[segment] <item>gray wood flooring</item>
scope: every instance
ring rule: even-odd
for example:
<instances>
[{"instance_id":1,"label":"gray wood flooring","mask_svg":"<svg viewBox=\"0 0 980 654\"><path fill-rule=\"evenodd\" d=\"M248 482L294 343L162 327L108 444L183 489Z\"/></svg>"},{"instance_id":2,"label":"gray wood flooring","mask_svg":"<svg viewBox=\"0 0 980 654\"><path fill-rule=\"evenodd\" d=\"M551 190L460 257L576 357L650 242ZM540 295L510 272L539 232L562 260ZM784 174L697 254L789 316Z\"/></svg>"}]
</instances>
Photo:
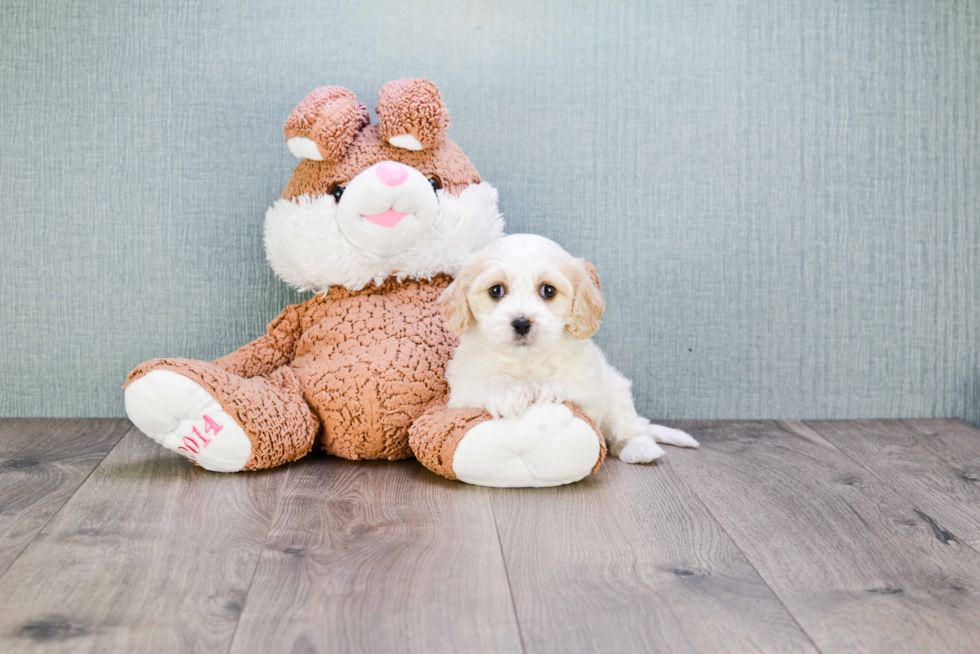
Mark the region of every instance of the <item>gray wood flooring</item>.
<instances>
[{"instance_id":1,"label":"gray wood flooring","mask_svg":"<svg viewBox=\"0 0 980 654\"><path fill-rule=\"evenodd\" d=\"M703 442L700 451L669 449L665 462L640 468L609 459L597 475L573 486L551 489L484 489L440 479L413 461L352 463L316 454L277 470L234 475L209 474L155 445L124 420L0 420L0 652L379 652L623 653L636 652L980 652L980 432L958 420L807 422L676 422Z\"/></svg>"}]
</instances>

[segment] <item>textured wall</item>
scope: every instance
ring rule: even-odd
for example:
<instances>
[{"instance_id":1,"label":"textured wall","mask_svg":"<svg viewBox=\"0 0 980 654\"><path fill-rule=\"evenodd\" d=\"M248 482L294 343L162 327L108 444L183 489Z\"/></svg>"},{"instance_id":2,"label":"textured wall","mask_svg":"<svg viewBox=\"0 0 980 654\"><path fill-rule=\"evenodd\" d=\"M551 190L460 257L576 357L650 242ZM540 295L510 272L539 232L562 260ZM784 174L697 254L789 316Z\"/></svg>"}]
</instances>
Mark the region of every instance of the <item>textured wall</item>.
<instances>
[{"instance_id":1,"label":"textured wall","mask_svg":"<svg viewBox=\"0 0 980 654\"><path fill-rule=\"evenodd\" d=\"M599 266L610 307L598 338L613 362L635 379L639 407L649 415L663 418L960 416L980 424L980 3L969 2L757 0L612 2L432 0L418 2L145 2L4 0L0 9L0 310L2 314L0 415L122 416L121 385L129 368L152 356L218 357L260 334L283 305L297 299L269 272L261 244L264 209L278 196L295 163L282 142L281 125L291 109L315 86L345 84L371 107L381 83L403 76L427 76L441 86L453 120L449 133L499 191L510 232L532 231L554 238Z\"/></svg>"}]
</instances>

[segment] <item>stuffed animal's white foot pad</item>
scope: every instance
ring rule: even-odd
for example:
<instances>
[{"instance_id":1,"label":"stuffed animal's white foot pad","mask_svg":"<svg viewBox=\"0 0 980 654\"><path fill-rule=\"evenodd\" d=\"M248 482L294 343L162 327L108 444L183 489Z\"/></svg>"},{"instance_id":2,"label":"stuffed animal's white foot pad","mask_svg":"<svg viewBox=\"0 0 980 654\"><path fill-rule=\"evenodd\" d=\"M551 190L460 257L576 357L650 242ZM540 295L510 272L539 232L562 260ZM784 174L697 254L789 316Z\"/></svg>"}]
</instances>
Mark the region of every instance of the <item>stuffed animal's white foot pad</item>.
<instances>
[{"instance_id":1,"label":"stuffed animal's white foot pad","mask_svg":"<svg viewBox=\"0 0 980 654\"><path fill-rule=\"evenodd\" d=\"M576 416L564 405L533 405L520 417L489 420L479 424L469 431L458 444L453 457L453 472L459 480L472 484L495 487L542 487L563 485L577 481L588 475L599 459L600 445L598 436L590 425Z\"/></svg>"},{"instance_id":2,"label":"stuffed animal's white foot pad","mask_svg":"<svg viewBox=\"0 0 980 654\"><path fill-rule=\"evenodd\" d=\"M168 370L154 370L128 385L125 391L125 407L130 420L144 433L162 446L194 461L207 470L219 472L239 472L247 463L251 455L251 442L243 430L209 393L189 378Z\"/></svg>"},{"instance_id":3,"label":"stuffed animal's white foot pad","mask_svg":"<svg viewBox=\"0 0 980 654\"><path fill-rule=\"evenodd\" d=\"M659 447L651 436L645 435L632 437L623 447L619 454L619 459L627 463L635 464L650 463L662 457L665 453L663 449Z\"/></svg>"}]
</instances>

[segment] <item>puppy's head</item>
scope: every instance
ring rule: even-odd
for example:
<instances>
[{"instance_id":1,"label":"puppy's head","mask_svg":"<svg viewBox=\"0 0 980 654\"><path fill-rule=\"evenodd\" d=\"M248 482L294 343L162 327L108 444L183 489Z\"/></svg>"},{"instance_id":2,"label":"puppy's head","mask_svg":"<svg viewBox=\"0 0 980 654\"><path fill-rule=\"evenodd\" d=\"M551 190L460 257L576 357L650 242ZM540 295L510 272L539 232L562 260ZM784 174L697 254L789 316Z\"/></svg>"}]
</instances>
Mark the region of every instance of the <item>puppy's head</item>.
<instances>
[{"instance_id":1,"label":"puppy's head","mask_svg":"<svg viewBox=\"0 0 980 654\"><path fill-rule=\"evenodd\" d=\"M536 235L509 235L473 254L459 275L443 294L442 300L449 329L459 336L474 327L495 347L518 354L554 347L564 335L580 339L589 339L598 328L604 305L595 270L588 262L573 257L552 241Z\"/></svg>"}]
</instances>

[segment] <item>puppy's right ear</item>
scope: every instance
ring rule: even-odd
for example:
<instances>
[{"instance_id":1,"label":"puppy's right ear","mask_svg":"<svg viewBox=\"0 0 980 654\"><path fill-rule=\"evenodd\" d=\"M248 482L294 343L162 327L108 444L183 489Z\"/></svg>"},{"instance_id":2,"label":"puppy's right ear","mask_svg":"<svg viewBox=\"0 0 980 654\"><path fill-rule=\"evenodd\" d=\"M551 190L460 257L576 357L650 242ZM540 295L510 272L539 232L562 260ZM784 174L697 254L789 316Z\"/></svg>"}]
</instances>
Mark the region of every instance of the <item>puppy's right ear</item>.
<instances>
[{"instance_id":1,"label":"puppy's right ear","mask_svg":"<svg viewBox=\"0 0 980 654\"><path fill-rule=\"evenodd\" d=\"M298 158L320 161L338 161L342 159L357 133L371 121L367 107L357 102L353 93L345 88L337 86L319 88L310 93L294 110L285 123L284 130L287 145L292 153Z\"/></svg>"},{"instance_id":2,"label":"puppy's right ear","mask_svg":"<svg viewBox=\"0 0 980 654\"><path fill-rule=\"evenodd\" d=\"M577 261L576 272L572 277L575 288L572 307L569 319L568 330L576 338L585 340L591 338L598 329L601 317L604 311L604 301L600 286L598 274L595 268L590 262L581 259Z\"/></svg>"},{"instance_id":3,"label":"puppy's right ear","mask_svg":"<svg viewBox=\"0 0 980 654\"><path fill-rule=\"evenodd\" d=\"M465 269L443 292L440 299L442 304L447 328L458 337L466 331L472 315L467 299L470 284Z\"/></svg>"}]
</instances>

